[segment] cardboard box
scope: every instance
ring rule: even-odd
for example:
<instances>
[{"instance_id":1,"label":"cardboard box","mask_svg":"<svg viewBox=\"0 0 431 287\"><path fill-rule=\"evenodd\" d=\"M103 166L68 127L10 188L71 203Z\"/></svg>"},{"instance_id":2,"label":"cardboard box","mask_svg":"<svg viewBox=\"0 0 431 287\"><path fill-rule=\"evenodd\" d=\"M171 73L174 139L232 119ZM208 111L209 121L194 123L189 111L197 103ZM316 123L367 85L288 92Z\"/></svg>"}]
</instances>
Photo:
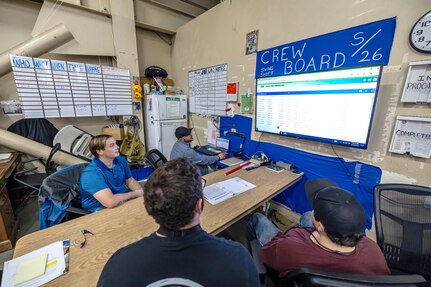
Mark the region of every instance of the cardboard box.
<instances>
[{"instance_id":1,"label":"cardboard box","mask_svg":"<svg viewBox=\"0 0 431 287\"><path fill-rule=\"evenodd\" d=\"M117 140L123 140L125 135L124 128L103 128L102 130L102 134L105 134L112 135L113 138Z\"/></svg>"}]
</instances>

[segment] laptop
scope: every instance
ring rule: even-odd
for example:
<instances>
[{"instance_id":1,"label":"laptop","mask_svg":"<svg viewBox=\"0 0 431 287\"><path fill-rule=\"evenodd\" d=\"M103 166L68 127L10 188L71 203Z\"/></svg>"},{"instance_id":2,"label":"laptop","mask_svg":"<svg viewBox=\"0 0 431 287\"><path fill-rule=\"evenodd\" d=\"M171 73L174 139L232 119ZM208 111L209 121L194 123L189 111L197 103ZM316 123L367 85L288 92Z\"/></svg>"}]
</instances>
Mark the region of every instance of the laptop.
<instances>
[{"instance_id":1,"label":"laptop","mask_svg":"<svg viewBox=\"0 0 431 287\"><path fill-rule=\"evenodd\" d=\"M196 150L198 151L205 154L210 155L217 155L221 153L228 153L229 151L230 140L225 138L218 137L216 140L216 145L214 148L211 144L209 147L200 147Z\"/></svg>"}]
</instances>

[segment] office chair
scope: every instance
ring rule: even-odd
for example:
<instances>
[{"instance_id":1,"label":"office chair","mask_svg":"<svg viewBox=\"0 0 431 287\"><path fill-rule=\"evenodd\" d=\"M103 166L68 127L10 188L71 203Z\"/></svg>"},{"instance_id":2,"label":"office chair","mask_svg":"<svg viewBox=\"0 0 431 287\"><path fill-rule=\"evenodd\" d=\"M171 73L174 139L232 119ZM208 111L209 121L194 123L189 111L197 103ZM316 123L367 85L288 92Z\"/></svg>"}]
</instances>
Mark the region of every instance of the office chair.
<instances>
[{"instance_id":1,"label":"office chair","mask_svg":"<svg viewBox=\"0 0 431 287\"><path fill-rule=\"evenodd\" d=\"M330 272L309 268L301 268L291 272L279 281L279 286L286 287L295 287L299 286L306 287L312 286L319 287L353 287L372 286L389 287L426 286L425 284L426 280L421 276L416 274L402 275L362 275Z\"/></svg>"},{"instance_id":2,"label":"office chair","mask_svg":"<svg viewBox=\"0 0 431 287\"><path fill-rule=\"evenodd\" d=\"M158 150L157 149L153 149L146 153L144 158L146 162L148 162L153 168L155 170L159 167L161 166L168 161L164 155Z\"/></svg>"},{"instance_id":3,"label":"office chair","mask_svg":"<svg viewBox=\"0 0 431 287\"><path fill-rule=\"evenodd\" d=\"M73 165L61 170L47 177L43 182L38 194L39 208L39 212L40 230L80 216L91 213L81 208L81 195L79 191L79 180L81 174L87 165L87 163Z\"/></svg>"},{"instance_id":4,"label":"office chair","mask_svg":"<svg viewBox=\"0 0 431 287\"><path fill-rule=\"evenodd\" d=\"M375 186L374 191L374 205L376 234L377 242L381 249L389 266L394 273L398 271L419 274L430 280L431 278L431 188L407 184L380 184Z\"/></svg>"},{"instance_id":5,"label":"office chair","mask_svg":"<svg viewBox=\"0 0 431 287\"><path fill-rule=\"evenodd\" d=\"M37 193L44 179L49 175L55 172L57 166L52 160L52 158L57 151L61 149L61 145L59 143L54 145L50 152L46 161L43 161L43 157L39 157L24 161L22 161L22 166L24 169L18 171L14 173L13 178L15 182L20 184L26 188L30 189L30 193L21 201L20 206L24 206L29 198L36 193ZM39 167L26 168L25 169L25 164L36 161L40 161L44 165L45 171L44 173L37 173L36 171ZM15 185L11 189L20 189L20 187Z\"/></svg>"}]
</instances>

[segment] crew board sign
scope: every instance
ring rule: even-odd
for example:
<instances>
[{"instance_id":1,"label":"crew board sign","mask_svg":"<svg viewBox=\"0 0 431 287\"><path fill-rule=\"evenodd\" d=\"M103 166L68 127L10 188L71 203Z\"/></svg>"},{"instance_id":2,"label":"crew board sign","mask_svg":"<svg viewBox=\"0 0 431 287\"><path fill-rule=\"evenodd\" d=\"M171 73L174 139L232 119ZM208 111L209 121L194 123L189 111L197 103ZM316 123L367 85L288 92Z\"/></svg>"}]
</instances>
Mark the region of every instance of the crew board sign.
<instances>
[{"instance_id":1,"label":"crew board sign","mask_svg":"<svg viewBox=\"0 0 431 287\"><path fill-rule=\"evenodd\" d=\"M132 115L132 104L130 74L129 70L113 67L46 59L10 55L10 58L24 118L48 118L71 117L101 116Z\"/></svg>"},{"instance_id":2,"label":"crew board sign","mask_svg":"<svg viewBox=\"0 0 431 287\"><path fill-rule=\"evenodd\" d=\"M302 73L348 67L378 64L388 64L396 23L395 17L387 19L311 38L278 46L258 52L256 62L256 78L292 74Z\"/></svg>"}]
</instances>

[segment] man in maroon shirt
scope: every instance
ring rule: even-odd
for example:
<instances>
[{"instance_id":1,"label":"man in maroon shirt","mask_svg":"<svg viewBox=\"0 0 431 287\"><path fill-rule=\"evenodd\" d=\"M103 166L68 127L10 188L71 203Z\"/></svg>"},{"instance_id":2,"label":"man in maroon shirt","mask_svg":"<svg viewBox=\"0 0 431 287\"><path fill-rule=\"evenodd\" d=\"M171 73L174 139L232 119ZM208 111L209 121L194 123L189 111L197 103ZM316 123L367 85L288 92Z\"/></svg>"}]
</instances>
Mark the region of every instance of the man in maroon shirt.
<instances>
[{"instance_id":1,"label":"man in maroon shirt","mask_svg":"<svg viewBox=\"0 0 431 287\"><path fill-rule=\"evenodd\" d=\"M255 213L249 219L250 234L262 243L262 261L268 266L278 272L280 277L284 277L290 271L303 267L311 267L329 271L337 272L376 275L386 275L390 273L383 255L380 249L376 243L364 235L366 216L363 208L352 193L340 188L332 181L320 178L307 181L305 185L306 194L313 208L312 219L314 228L293 228L283 234L265 217L261 214Z\"/></svg>"}]
</instances>

